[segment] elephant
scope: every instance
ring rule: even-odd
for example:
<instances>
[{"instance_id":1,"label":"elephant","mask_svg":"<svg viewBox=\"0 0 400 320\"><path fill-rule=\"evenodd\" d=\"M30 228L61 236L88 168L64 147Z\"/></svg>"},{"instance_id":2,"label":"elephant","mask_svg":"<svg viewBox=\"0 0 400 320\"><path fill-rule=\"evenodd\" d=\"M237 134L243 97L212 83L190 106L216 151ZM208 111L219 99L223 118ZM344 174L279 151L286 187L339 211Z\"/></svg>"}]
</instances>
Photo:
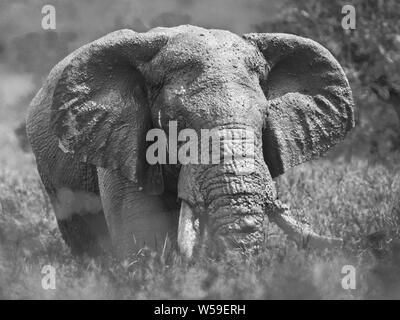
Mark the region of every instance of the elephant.
<instances>
[{"instance_id":1,"label":"elephant","mask_svg":"<svg viewBox=\"0 0 400 320\"><path fill-rule=\"evenodd\" d=\"M354 127L354 106L351 88L342 68L329 51L316 42L296 35L276 33L252 33L241 36L228 31L183 25L171 28L158 27L142 33L126 29L115 31L74 51L55 66L30 104L27 119L27 134L34 153L39 174L51 201L62 236L74 254L111 252L122 259L129 259L145 248L159 252L171 248L189 259L202 250L212 254L258 252L265 240L265 225L268 220L273 221L293 240L305 246L336 247L342 244L342 239L317 234L307 225L292 218L288 207L279 200L274 179L297 165L323 156ZM249 131L254 133L253 170L241 170L247 163L241 159L234 159L228 163L149 163L145 153L151 144L146 138L148 131L155 129L166 131L171 121L176 121L178 130L192 129L196 132L215 129L230 132L238 149L246 143L240 134Z\"/></svg>"}]
</instances>

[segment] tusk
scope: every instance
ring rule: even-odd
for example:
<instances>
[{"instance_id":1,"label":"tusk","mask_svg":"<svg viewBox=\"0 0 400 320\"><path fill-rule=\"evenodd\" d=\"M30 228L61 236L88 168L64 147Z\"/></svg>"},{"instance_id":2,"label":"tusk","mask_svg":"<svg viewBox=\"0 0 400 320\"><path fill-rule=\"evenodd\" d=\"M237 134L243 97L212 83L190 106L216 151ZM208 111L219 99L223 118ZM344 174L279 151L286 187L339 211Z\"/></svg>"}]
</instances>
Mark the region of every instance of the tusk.
<instances>
[{"instance_id":1,"label":"tusk","mask_svg":"<svg viewBox=\"0 0 400 320\"><path fill-rule=\"evenodd\" d=\"M198 225L195 224L199 222L196 220L192 210L190 206L186 201L182 200L179 219L178 232L178 246L180 251L185 257L189 259L192 257L195 244L198 237Z\"/></svg>"},{"instance_id":2,"label":"tusk","mask_svg":"<svg viewBox=\"0 0 400 320\"><path fill-rule=\"evenodd\" d=\"M306 249L306 248L315 249L330 249L341 248L343 245L343 239L339 238L323 236L319 235L312 230L308 225L299 222L289 215L289 208L285 205L278 201L278 210L276 210L271 214L269 214L269 219L274 222L287 234L288 238L294 241L300 247Z\"/></svg>"}]
</instances>

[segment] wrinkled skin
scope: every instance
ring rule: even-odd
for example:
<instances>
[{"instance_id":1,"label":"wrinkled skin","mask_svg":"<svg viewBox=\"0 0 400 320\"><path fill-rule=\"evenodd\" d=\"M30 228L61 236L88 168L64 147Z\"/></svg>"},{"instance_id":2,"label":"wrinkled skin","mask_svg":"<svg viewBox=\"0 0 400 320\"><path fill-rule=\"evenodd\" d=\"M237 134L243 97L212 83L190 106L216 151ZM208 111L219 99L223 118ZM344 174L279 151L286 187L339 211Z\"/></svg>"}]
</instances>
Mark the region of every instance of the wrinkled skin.
<instances>
[{"instance_id":1,"label":"wrinkled skin","mask_svg":"<svg viewBox=\"0 0 400 320\"><path fill-rule=\"evenodd\" d=\"M352 94L346 78L340 66L327 50L310 40L283 34L250 34L242 37L224 30L209 30L192 26L181 26L174 28L157 28L145 33L136 33L130 30L117 31L75 51L54 67L42 89L32 101L27 121L27 130L41 177L53 204L61 232L75 253L96 252L111 246L120 257L129 258L144 246L161 250L177 242L182 253L190 258L201 245L214 253L254 250L263 242L265 219L281 208L272 179L295 165L322 155L342 138L354 126ZM188 127L194 130L224 128L233 136L248 129L255 132L255 170L241 171L247 164L236 159L230 163L149 165L145 158L147 131L152 128L163 128L167 133L170 120L178 121L178 131Z\"/></svg>"}]
</instances>

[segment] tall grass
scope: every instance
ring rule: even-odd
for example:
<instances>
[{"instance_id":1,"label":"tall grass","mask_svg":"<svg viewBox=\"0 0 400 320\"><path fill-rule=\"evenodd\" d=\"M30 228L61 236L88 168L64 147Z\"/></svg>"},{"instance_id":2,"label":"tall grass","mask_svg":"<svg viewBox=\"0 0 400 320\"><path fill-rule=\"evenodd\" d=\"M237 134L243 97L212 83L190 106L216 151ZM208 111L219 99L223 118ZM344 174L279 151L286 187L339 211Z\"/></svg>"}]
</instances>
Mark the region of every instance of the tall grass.
<instances>
[{"instance_id":1,"label":"tall grass","mask_svg":"<svg viewBox=\"0 0 400 320\"><path fill-rule=\"evenodd\" d=\"M306 299L310 298L327 299L400 298L400 252L398 242L398 201L400 193L400 155L395 154L385 160L385 164L353 158L350 162L323 160L305 164L280 177L277 181L277 187L283 201L290 204L292 212L297 218L309 221L319 233L344 237L347 248L334 252L311 252L300 249L287 240L276 226L269 224L264 248L259 255L239 258L228 258L218 261L202 258L188 265L175 255L165 262L150 254L143 257L138 263L129 266L117 262L111 257L101 257L94 259L88 257L74 258L60 236L51 207L32 164L32 170L24 175L15 169L1 168L0 173L0 298L7 299L139 299L155 298L260 299ZM342 289L342 266L351 264L356 268L357 279L355 291ZM50 264L56 268L56 290L44 290L41 285L43 275L41 271L43 266Z\"/></svg>"}]
</instances>

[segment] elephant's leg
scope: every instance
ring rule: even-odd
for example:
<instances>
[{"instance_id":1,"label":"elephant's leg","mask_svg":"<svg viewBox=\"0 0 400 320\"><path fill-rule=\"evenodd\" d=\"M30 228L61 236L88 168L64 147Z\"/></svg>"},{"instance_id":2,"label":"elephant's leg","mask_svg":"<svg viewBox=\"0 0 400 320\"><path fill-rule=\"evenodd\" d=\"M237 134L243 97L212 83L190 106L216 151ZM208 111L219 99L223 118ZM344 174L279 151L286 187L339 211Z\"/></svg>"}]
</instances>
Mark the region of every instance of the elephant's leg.
<instances>
[{"instance_id":1,"label":"elephant's leg","mask_svg":"<svg viewBox=\"0 0 400 320\"><path fill-rule=\"evenodd\" d=\"M102 212L95 214L88 212L81 212L78 214L73 214L69 217L65 219L57 219L58 225L61 233L64 239L70 248L72 253L78 255L86 253L90 255L97 255L107 251L111 251L110 244L108 240L108 232L103 213Z\"/></svg>"},{"instance_id":2,"label":"elephant's leg","mask_svg":"<svg viewBox=\"0 0 400 320\"><path fill-rule=\"evenodd\" d=\"M97 255L111 250L111 243L107 225L105 220L98 188L97 179L97 173L95 167L87 164L69 159L71 161L60 161L57 166L39 164L38 169L47 192L51 200L60 231L64 240L71 249L71 253L79 255L86 253L92 255Z\"/></svg>"},{"instance_id":3,"label":"elephant's leg","mask_svg":"<svg viewBox=\"0 0 400 320\"><path fill-rule=\"evenodd\" d=\"M170 249L175 244L177 231L178 217L178 212L170 208L164 196L148 195L141 191L137 191L134 184L120 174L118 170L111 170L98 168L98 176L100 192L103 202L103 206L106 219L110 232L112 242L115 250L121 258L132 258L141 249L146 247L159 252Z\"/></svg>"}]
</instances>

